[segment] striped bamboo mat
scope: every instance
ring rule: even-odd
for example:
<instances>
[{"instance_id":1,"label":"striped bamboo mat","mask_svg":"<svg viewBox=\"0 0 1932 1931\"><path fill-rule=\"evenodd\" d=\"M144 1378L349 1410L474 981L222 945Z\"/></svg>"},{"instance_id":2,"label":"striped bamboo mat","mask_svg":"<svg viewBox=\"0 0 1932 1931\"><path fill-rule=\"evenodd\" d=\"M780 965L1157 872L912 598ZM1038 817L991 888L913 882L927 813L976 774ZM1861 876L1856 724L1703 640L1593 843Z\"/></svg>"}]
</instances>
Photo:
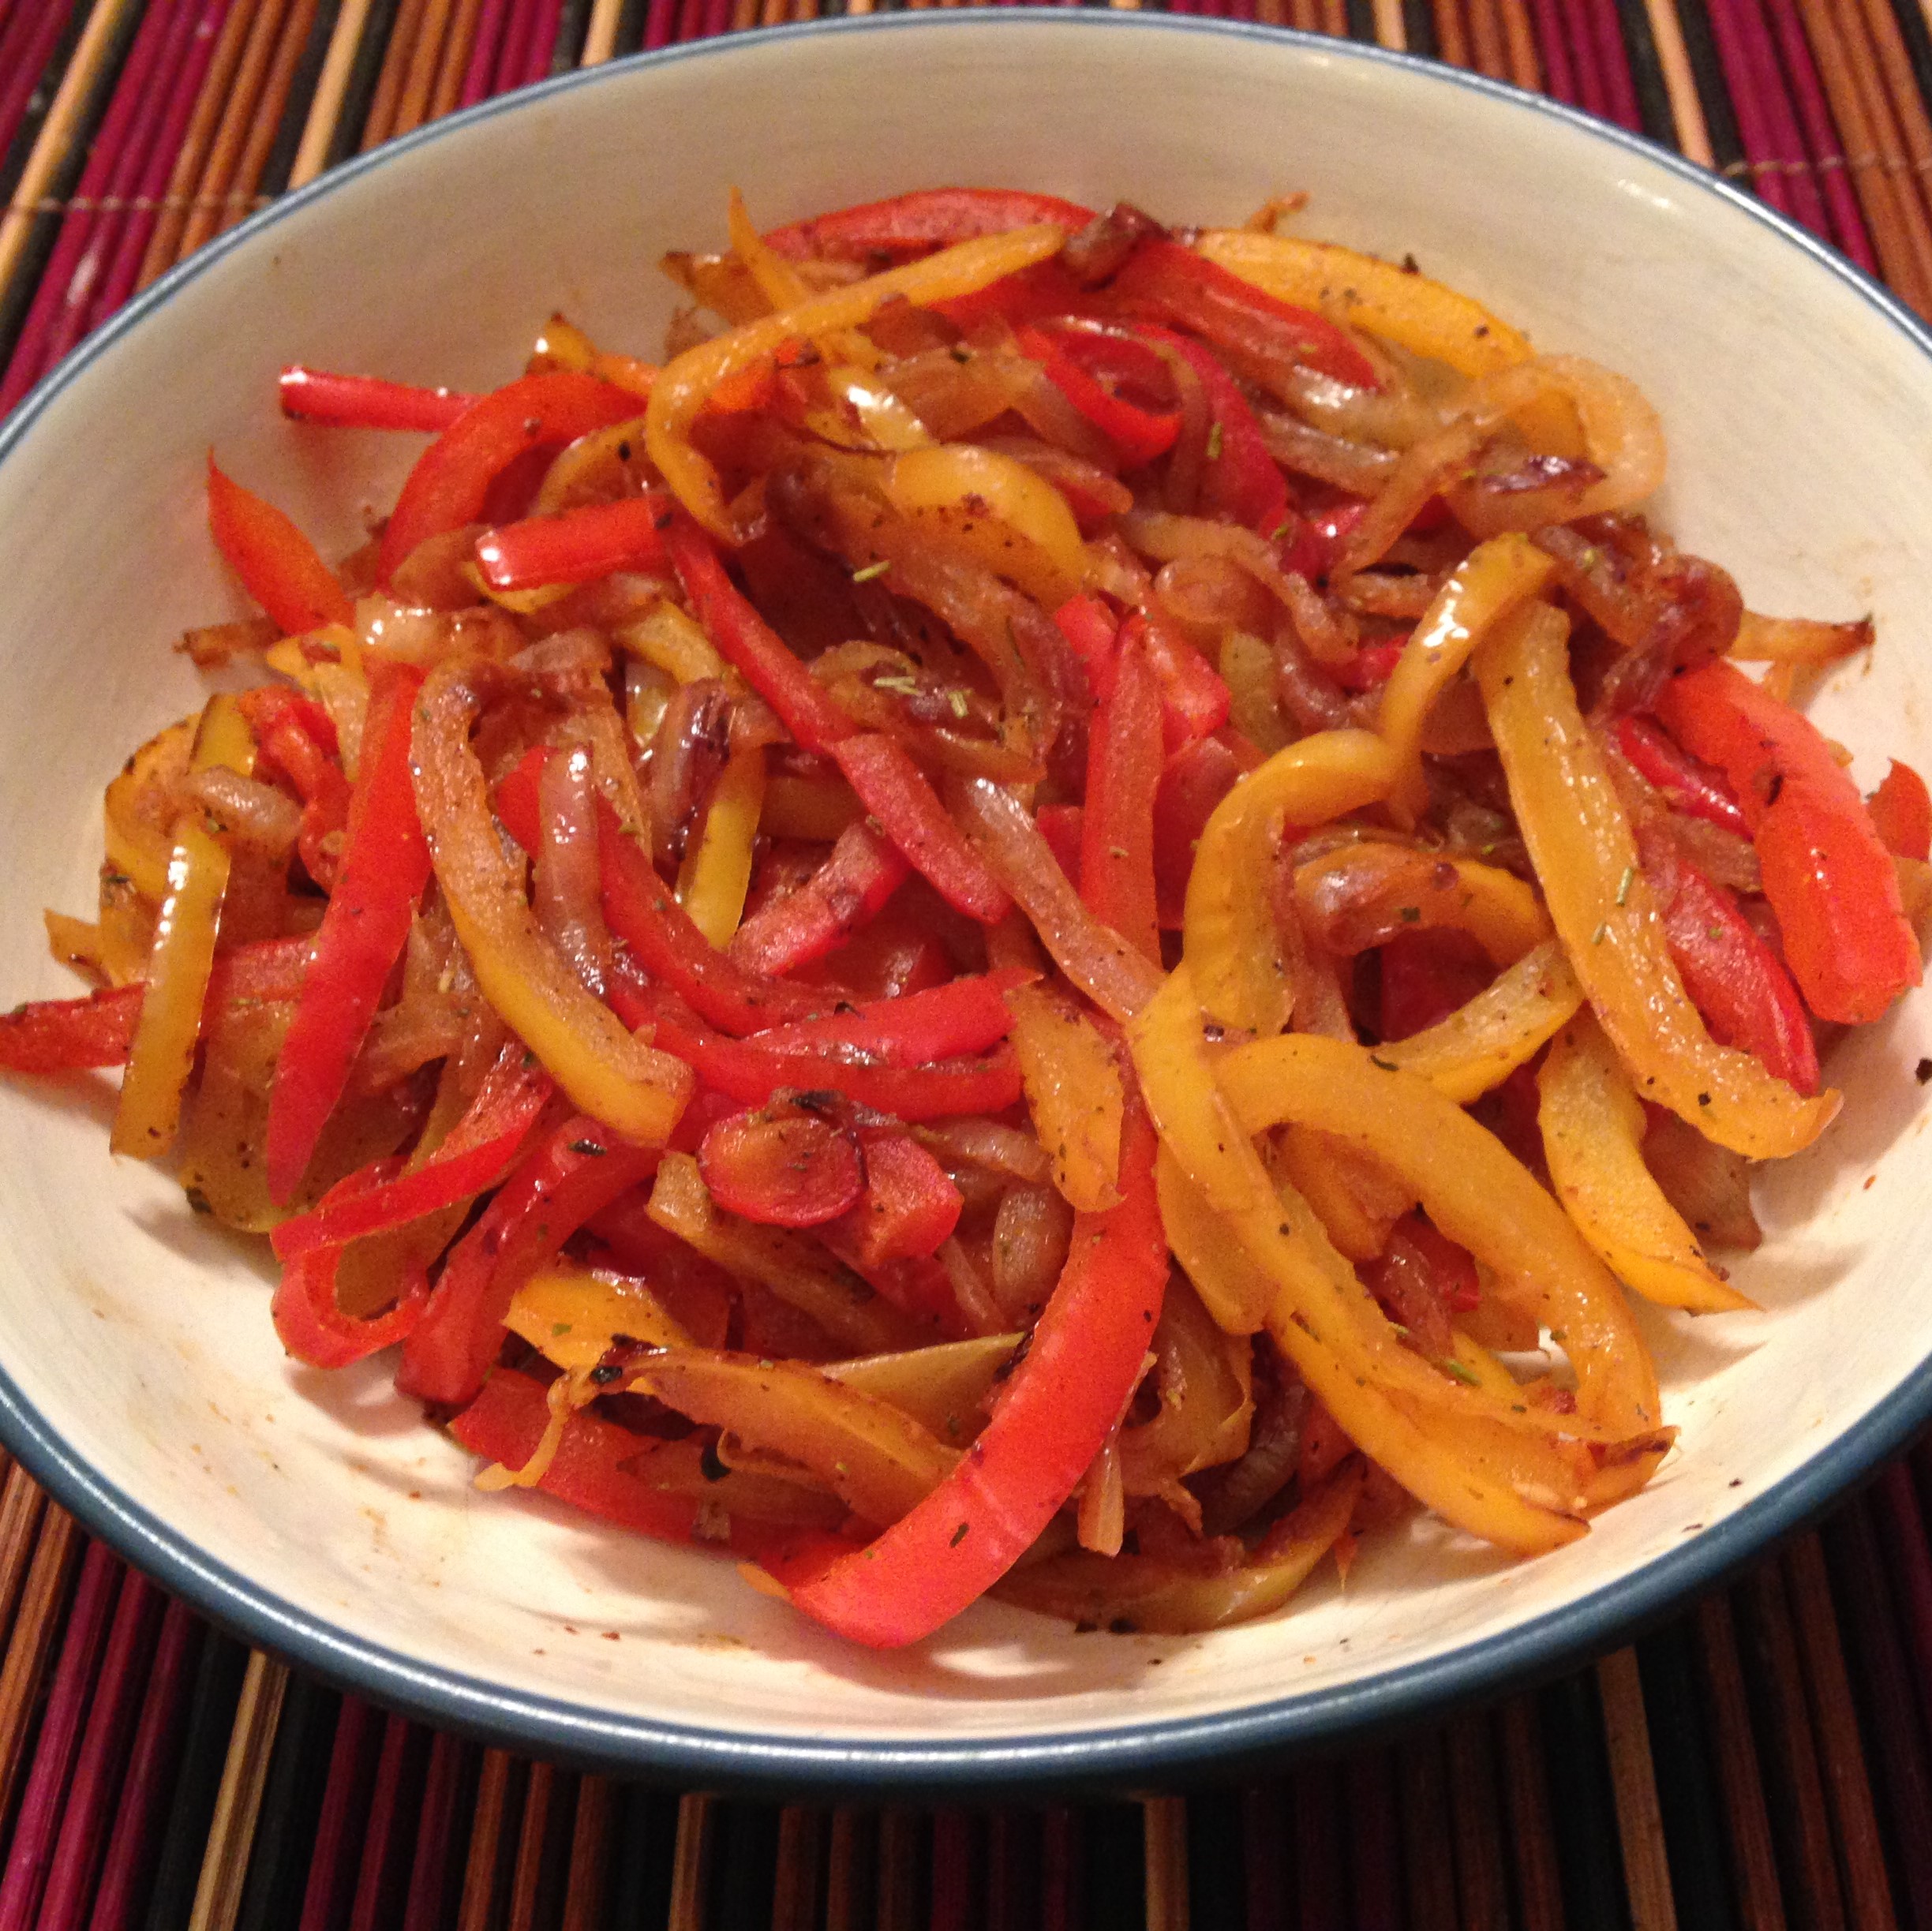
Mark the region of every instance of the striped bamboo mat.
<instances>
[{"instance_id":1,"label":"striped bamboo mat","mask_svg":"<svg viewBox=\"0 0 1932 1931\"><path fill-rule=\"evenodd\" d=\"M851 1931L1932 1931L1932 1454L1923 1448L1736 1586L1593 1668L1497 1707L1278 1780L1110 1803L937 1810L784 1806L661 1791L515 1759L343 1698L208 1627L88 1538L15 1467L0 1482L0 1931L593 1931L593 1927ZM0 410L140 286L250 210L343 159L457 107L614 54L817 15L822 0L0 0ZM1932 0L1173 0L1174 11L1245 17L1403 47L1539 89L1661 140L1751 186L1932 316Z\"/></svg>"}]
</instances>

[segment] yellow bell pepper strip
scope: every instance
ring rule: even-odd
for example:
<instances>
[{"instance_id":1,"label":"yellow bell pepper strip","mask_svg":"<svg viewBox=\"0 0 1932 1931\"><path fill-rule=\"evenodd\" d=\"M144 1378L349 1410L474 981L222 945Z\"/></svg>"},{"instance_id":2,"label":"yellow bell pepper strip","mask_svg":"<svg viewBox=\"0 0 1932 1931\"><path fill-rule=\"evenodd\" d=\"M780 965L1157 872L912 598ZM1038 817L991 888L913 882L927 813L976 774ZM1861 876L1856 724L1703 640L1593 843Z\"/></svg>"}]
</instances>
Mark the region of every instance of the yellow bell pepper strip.
<instances>
[{"instance_id":1,"label":"yellow bell pepper strip","mask_svg":"<svg viewBox=\"0 0 1932 1931\"><path fill-rule=\"evenodd\" d=\"M1593 1019L1582 1012L1559 1031L1538 1077L1541 1132L1554 1190L1579 1231L1605 1263L1631 1287L1653 1301L1702 1313L1750 1308L1755 1304L1725 1282L1704 1257L1690 1229L1665 1198L1642 1158L1646 1115L1613 1050Z\"/></svg>"},{"instance_id":2,"label":"yellow bell pepper strip","mask_svg":"<svg viewBox=\"0 0 1932 1931\"><path fill-rule=\"evenodd\" d=\"M1248 1556L1231 1569L1210 1566L1211 1551L1195 1567L1146 1556L1101 1557L1081 1550L1047 1559L1008 1577L994 1592L999 1600L1074 1622L1079 1626L1180 1634L1250 1621L1282 1607L1342 1538L1359 1501L1366 1469L1359 1458L1350 1456L1317 1490L1270 1527Z\"/></svg>"},{"instance_id":3,"label":"yellow bell pepper strip","mask_svg":"<svg viewBox=\"0 0 1932 1931\"><path fill-rule=\"evenodd\" d=\"M1074 516L1061 492L1035 470L1009 455L972 444L945 444L900 453L886 466L884 479L886 494L900 513L918 522L923 516L942 516L947 536L972 552L987 567L1009 578L1047 610L1056 610L1080 590L1086 576L1086 552Z\"/></svg>"},{"instance_id":4,"label":"yellow bell pepper strip","mask_svg":"<svg viewBox=\"0 0 1932 1931\"><path fill-rule=\"evenodd\" d=\"M1558 941L1552 938L1526 955L1485 990L1436 1026L1376 1048L1376 1057L1427 1080L1436 1090L1460 1106L1468 1104L1504 1080L1517 1067L1523 1065L1576 1013L1583 1000L1583 990Z\"/></svg>"},{"instance_id":5,"label":"yellow bell pepper strip","mask_svg":"<svg viewBox=\"0 0 1932 1931\"><path fill-rule=\"evenodd\" d=\"M1835 1092L1807 1099L1769 1072L1753 1055L1713 1042L1670 955L1650 887L1642 874L1634 834L1599 747L1584 724L1569 675L1566 619L1548 605L1533 602L1502 620L1476 652L1476 669L1518 820L1558 934L1595 1014L1631 1073L1640 1097L1663 1104L1711 1139L1750 1158L1782 1157L1810 1143L1838 1110Z\"/></svg>"},{"instance_id":6,"label":"yellow bell pepper strip","mask_svg":"<svg viewBox=\"0 0 1932 1931\"><path fill-rule=\"evenodd\" d=\"M1222 1025L1264 1035L1278 1032L1287 1023L1293 993L1276 930L1271 893L1266 888L1283 826L1320 825L1387 796L1397 773L1395 755L1380 738L1363 731L1340 730L1320 732L1288 746L1240 780L1208 820L1189 882L1184 925L1184 952L1200 1004Z\"/></svg>"},{"instance_id":7,"label":"yellow bell pepper strip","mask_svg":"<svg viewBox=\"0 0 1932 1931\"><path fill-rule=\"evenodd\" d=\"M1421 853L1413 847L1370 838L1353 846L1341 846L1296 868L1297 897L1310 920L1320 918L1324 882L1338 873L1372 885L1378 869L1387 878L1388 895L1372 906L1384 916L1400 915L1405 930L1457 930L1467 932L1498 967L1512 965L1550 936L1550 923L1533 887L1513 874L1473 859ZM1335 950L1357 949L1338 944Z\"/></svg>"},{"instance_id":8,"label":"yellow bell pepper strip","mask_svg":"<svg viewBox=\"0 0 1932 1931\"><path fill-rule=\"evenodd\" d=\"M744 1222L719 1212L705 1187L695 1158L676 1152L663 1157L647 1209L650 1220L728 1273L753 1280L811 1317L840 1345L863 1353L893 1352L911 1347L924 1338L914 1324L852 1271L829 1259L818 1244L779 1229Z\"/></svg>"},{"instance_id":9,"label":"yellow bell pepper strip","mask_svg":"<svg viewBox=\"0 0 1932 1931\"><path fill-rule=\"evenodd\" d=\"M1078 1211L1095 1214L1117 1205L1121 1132L1126 1101L1114 1050L1099 1027L1071 998L1047 986L1015 986L1005 995L1013 1018L1013 1042L1028 1110L1039 1144L1049 1157L1054 1187Z\"/></svg>"},{"instance_id":10,"label":"yellow bell pepper strip","mask_svg":"<svg viewBox=\"0 0 1932 1931\"><path fill-rule=\"evenodd\" d=\"M533 1144L451 1252L405 1345L397 1387L424 1401L454 1406L471 1401L489 1373L501 1345L504 1323L517 1289L538 1269L553 1262L560 1248L586 1220L648 1177L657 1161L656 1151L617 1143L594 1119L579 1115L567 1118Z\"/></svg>"},{"instance_id":11,"label":"yellow bell pepper strip","mask_svg":"<svg viewBox=\"0 0 1932 1931\"><path fill-rule=\"evenodd\" d=\"M902 1409L948 1446L962 1446L982 1428L992 1394L1026 1337L1015 1332L969 1338L919 1349L824 1364L821 1373Z\"/></svg>"},{"instance_id":12,"label":"yellow bell pepper strip","mask_svg":"<svg viewBox=\"0 0 1932 1931\"><path fill-rule=\"evenodd\" d=\"M713 536L730 544L737 539L716 469L691 443L691 431L711 391L728 376L751 366L795 339L817 339L833 331L863 326L888 301L898 296L922 307L972 293L1057 253L1066 238L1063 227L1042 223L966 241L934 255L811 298L774 316L743 325L687 351L665 366L653 384L646 416L646 448L665 481L701 524Z\"/></svg>"},{"instance_id":13,"label":"yellow bell pepper strip","mask_svg":"<svg viewBox=\"0 0 1932 1931\"><path fill-rule=\"evenodd\" d=\"M1400 822L1412 826L1428 803L1420 743L1429 709L1466 665L1480 637L1501 617L1544 590L1555 573L1556 562L1520 534L1511 533L1480 544L1449 577L1413 631L1385 687L1375 727L1397 755L1399 769L1391 802Z\"/></svg>"},{"instance_id":14,"label":"yellow bell pepper strip","mask_svg":"<svg viewBox=\"0 0 1932 1931\"><path fill-rule=\"evenodd\" d=\"M810 1471L857 1516L880 1526L904 1516L945 1479L957 1461L958 1451L944 1446L902 1409L803 1364L720 1351L678 1349L648 1357L627 1372L622 1387L654 1398L695 1423L722 1428L754 1449L777 1454Z\"/></svg>"},{"instance_id":15,"label":"yellow bell pepper strip","mask_svg":"<svg viewBox=\"0 0 1932 1931\"><path fill-rule=\"evenodd\" d=\"M692 1338L663 1306L644 1280L560 1263L532 1274L515 1293L504 1325L566 1372L589 1373L620 1338L654 1349L692 1346Z\"/></svg>"},{"instance_id":16,"label":"yellow bell pepper strip","mask_svg":"<svg viewBox=\"0 0 1932 1931\"><path fill-rule=\"evenodd\" d=\"M291 519L275 507L235 483L219 468L211 451L208 462L208 515L211 533L224 559L284 634L301 634L326 623L352 623L352 604L338 579Z\"/></svg>"},{"instance_id":17,"label":"yellow bell pepper strip","mask_svg":"<svg viewBox=\"0 0 1932 1931\"><path fill-rule=\"evenodd\" d=\"M228 851L207 829L198 811L190 809L178 819L140 1011L132 1040L110 1143L114 1152L154 1158L166 1151L174 1137L193 1064L215 958L219 915L231 868ZM223 767L249 776L253 765L254 742L233 697L211 698L197 725L189 768L195 772Z\"/></svg>"},{"instance_id":18,"label":"yellow bell pepper strip","mask_svg":"<svg viewBox=\"0 0 1932 1931\"><path fill-rule=\"evenodd\" d=\"M1376 1050L1305 1034L1260 1041L1232 1050L1215 1066L1218 1080L1245 1132L1255 1134L1290 1120L1346 1139L1413 1186L1435 1226L1502 1274L1537 1285L1548 1327L1558 1334L1578 1375L1579 1413L1627 1438L1657 1430L1661 1405L1647 1353L1617 1285L1556 1203L1495 1137L1423 1080L1389 1065Z\"/></svg>"},{"instance_id":19,"label":"yellow bell pepper strip","mask_svg":"<svg viewBox=\"0 0 1932 1931\"><path fill-rule=\"evenodd\" d=\"M1303 1196L1338 1250L1351 1262L1371 1262L1385 1252L1394 1225L1416 1204L1413 1196L1361 1159L1353 1149L1313 1129L1291 1125L1281 1128L1274 1137L1268 1165Z\"/></svg>"},{"instance_id":20,"label":"yellow bell pepper strip","mask_svg":"<svg viewBox=\"0 0 1932 1931\"><path fill-rule=\"evenodd\" d=\"M106 788L103 799L104 850L107 863L131 881L143 899L156 907L167 895L168 869L174 842L148 802L155 796L167 796L173 780L185 773L192 754L197 720L188 717L174 724L140 747Z\"/></svg>"},{"instance_id":21,"label":"yellow bell pepper strip","mask_svg":"<svg viewBox=\"0 0 1932 1931\"><path fill-rule=\"evenodd\" d=\"M1445 364L1465 376L1476 377L1528 359L1533 351L1522 334L1468 296L1404 268L1332 244L1238 230L1208 231L1196 245L1202 257L1285 301L1328 312L1341 312L1351 325L1413 353Z\"/></svg>"},{"instance_id":22,"label":"yellow bell pepper strip","mask_svg":"<svg viewBox=\"0 0 1932 1931\"><path fill-rule=\"evenodd\" d=\"M278 1063L267 1119L265 1156L270 1199L285 1205L301 1181L324 1127L346 1085L351 1065L405 943L429 869L429 851L418 819L409 773L412 708L423 680L421 672L398 663L373 666L371 700L360 774L350 801L346 833L334 886L316 937L315 957Z\"/></svg>"},{"instance_id":23,"label":"yellow bell pepper strip","mask_svg":"<svg viewBox=\"0 0 1932 1931\"><path fill-rule=\"evenodd\" d=\"M1175 1257L1215 1318L1228 1325L1224 1309L1260 1304L1274 1342L1351 1440L1407 1490L1458 1528L1518 1553L1537 1555L1584 1534L1577 1473L1556 1445L1485 1413L1468 1398L1471 1391L1443 1378L1406 1348L1298 1196L1263 1188L1266 1203L1233 1229L1164 1143L1158 1169L1162 1218ZM1422 1374L1441 1381L1447 1400L1422 1400L1399 1379Z\"/></svg>"},{"instance_id":24,"label":"yellow bell pepper strip","mask_svg":"<svg viewBox=\"0 0 1932 1931\"><path fill-rule=\"evenodd\" d=\"M932 1633L1005 1576L1065 1503L1118 1424L1139 1380L1170 1266L1153 1185L1155 1136L1139 1107L1131 1110L1123 1131L1120 1206L1102 1215L1076 1215L1069 1261L988 1424L945 1479L864 1550L840 1559L790 1590L795 1606L837 1632L875 1647L902 1646Z\"/></svg>"},{"instance_id":25,"label":"yellow bell pepper strip","mask_svg":"<svg viewBox=\"0 0 1932 1931\"><path fill-rule=\"evenodd\" d=\"M1854 1024L1874 1021L1923 976L1918 937L1904 915L1895 867L1852 780L1815 725L1728 664L1719 660L1670 679L1658 699L1660 720L1686 749L1724 771L1750 825L1767 897L1777 916L1792 973L1811 1010L1822 1019Z\"/></svg>"},{"instance_id":26,"label":"yellow bell pepper strip","mask_svg":"<svg viewBox=\"0 0 1932 1931\"><path fill-rule=\"evenodd\" d=\"M414 779L417 808L444 896L485 996L581 1109L638 1144L661 1144L668 1137L693 1088L689 1068L634 1038L612 1012L588 992L560 955L544 939L526 896L519 867L506 858L492 822L482 769L467 738L485 694L504 687L507 672L474 661L452 658L431 672L416 706L413 737Z\"/></svg>"},{"instance_id":27,"label":"yellow bell pepper strip","mask_svg":"<svg viewBox=\"0 0 1932 1931\"><path fill-rule=\"evenodd\" d=\"M678 881L677 896L694 923L713 947L725 948L738 929L749 885L766 786L766 757L763 746L745 746L732 752L713 786L701 835L685 858Z\"/></svg>"},{"instance_id":28,"label":"yellow bell pepper strip","mask_svg":"<svg viewBox=\"0 0 1932 1931\"><path fill-rule=\"evenodd\" d=\"M753 224L739 190L733 186L728 194L728 230L732 248L773 311L784 312L811 298L813 288L792 262L769 244ZM856 365L855 373L876 369L884 358L876 347L856 328L830 331L814 344L826 362Z\"/></svg>"}]
</instances>

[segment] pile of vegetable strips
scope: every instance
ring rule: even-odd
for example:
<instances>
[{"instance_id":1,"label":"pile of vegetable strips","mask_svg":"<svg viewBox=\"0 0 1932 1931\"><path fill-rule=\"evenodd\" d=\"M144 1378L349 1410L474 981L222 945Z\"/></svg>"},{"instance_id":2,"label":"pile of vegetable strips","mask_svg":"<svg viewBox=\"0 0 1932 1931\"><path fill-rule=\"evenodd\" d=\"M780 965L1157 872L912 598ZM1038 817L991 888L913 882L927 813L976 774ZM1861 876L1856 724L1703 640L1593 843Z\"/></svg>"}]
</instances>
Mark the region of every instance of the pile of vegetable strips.
<instances>
[{"instance_id":1,"label":"pile of vegetable strips","mask_svg":"<svg viewBox=\"0 0 1932 1931\"><path fill-rule=\"evenodd\" d=\"M1679 552L1641 513L1665 465L1657 419L1627 380L1528 341L1469 298L1403 268L1279 233L1281 202L1241 230L1190 232L1028 193L946 189L844 210L761 234L734 194L726 252L666 258L688 301L657 365L548 324L521 376L482 395L294 367L281 382L287 416L429 438L375 539L339 564L210 458L212 537L263 615L189 634L196 660L260 676L144 744L108 788L98 919L48 916L54 948L99 988L0 1020L0 1063L29 1074L122 1066L114 1148L176 1162L194 1207L271 1240L283 1269L272 1318L290 1355L324 1369L393 1349L397 1385L481 1461L485 1487L532 1486L627 1529L729 1549L757 1584L864 1645L917 1641L983 1595L1111 1630L1195 1630L1263 1614L1419 1507L1511 1552L1553 1551L1651 1476L1673 1441L1625 1289L1694 1314L1748 1306L1712 1255L1754 1244L1749 1166L1799 1151L1831 1121L1818 1046L1918 983L1932 803L1901 764L1869 800L1790 698L1818 668L1870 644L1869 624L1758 617L1720 567Z\"/></svg>"}]
</instances>

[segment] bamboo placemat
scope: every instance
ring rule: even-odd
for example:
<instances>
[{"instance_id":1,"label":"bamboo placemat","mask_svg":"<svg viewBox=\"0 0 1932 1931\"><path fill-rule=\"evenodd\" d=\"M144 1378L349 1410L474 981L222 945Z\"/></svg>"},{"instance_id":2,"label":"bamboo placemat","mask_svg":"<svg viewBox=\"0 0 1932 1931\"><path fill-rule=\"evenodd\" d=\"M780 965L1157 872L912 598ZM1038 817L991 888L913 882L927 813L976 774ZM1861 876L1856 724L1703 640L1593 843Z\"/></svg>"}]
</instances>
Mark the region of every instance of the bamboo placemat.
<instances>
[{"instance_id":1,"label":"bamboo placemat","mask_svg":"<svg viewBox=\"0 0 1932 1931\"><path fill-rule=\"evenodd\" d=\"M578 1775L460 1741L329 1690L205 1625L88 1538L15 1466L0 1478L0 1931L1932 1931L1932 1458L1923 1446L1749 1576L1653 1635L1535 1693L1279 1779L1114 1803L909 1810L731 1801ZM245 214L341 159L459 106L613 54L819 14L822 0L0 0L0 411L140 286ZM1173 10L1291 26L1407 49L1540 90L1661 140L1754 189L1932 316L1932 0L1173 0Z\"/></svg>"}]
</instances>

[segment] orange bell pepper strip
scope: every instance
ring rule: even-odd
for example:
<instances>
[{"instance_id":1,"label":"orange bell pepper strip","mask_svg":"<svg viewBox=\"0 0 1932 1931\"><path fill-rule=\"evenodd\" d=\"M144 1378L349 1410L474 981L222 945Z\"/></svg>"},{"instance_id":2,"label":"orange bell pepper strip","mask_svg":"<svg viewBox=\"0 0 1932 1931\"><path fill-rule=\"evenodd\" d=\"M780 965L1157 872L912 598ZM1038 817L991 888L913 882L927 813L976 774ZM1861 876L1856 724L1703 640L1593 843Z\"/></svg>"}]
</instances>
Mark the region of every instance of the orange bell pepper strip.
<instances>
[{"instance_id":1,"label":"orange bell pepper strip","mask_svg":"<svg viewBox=\"0 0 1932 1931\"><path fill-rule=\"evenodd\" d=\"M1812 1011L1822 1018L1845 1024L1866 1024L1881 1016L1903 991L1921 982L1922 971L1918 938L1906 919L1892 858L1853 783L1816 727L1722 660L1668 680L1657 702L1660 720L1685 748L1724 772L1751 826L1767 897L1777 916L1791 971Z\"/></svg>"},{"instance_id":2,"label":"orange bell pepper strip","mask_svg":"<svg viewBox=\"0 0 1932 1931\"><path fill-rule=\"evenodd\" d=\"M1932 858L1932 794L1916 769L1894 759L1885 777L1866 804L1880 838L1895 856L1923 863Z\"/></svg>"},{"instance_id":3,"label":"orange bell pepper strip","mask_svg":"<svg viewBox=\"0 0 1932 1931\"><path fill-rule=\"evenodd\" d=\"M638 415L638 396L586 373L557 371L518 379L481 398L461 414L421 457L406 479L384 530L378 560L378 582L387 586L399 566L426 539L479 519L494 480L517 458L532 450L560 444Z\"/></svg>"},{"instance_id":4,"label":"orange bell pepper strip","mask_svg":"<svg viewBox=\"0 0 1932 1931\"><path fill-rule=\"evenodd\" d=\"M313 964L277 1064L266 1127L265 1158L271 1199L285 1204L298 1185L329 1116L345 1090L349 1072L408 934L431 865L418 818L410 773L412 707L424 679L421 672L396 663L372 661L370 696L358 777L350 803L347 831L335 881L316 938Z\"/></svg>"},{"instance_id":5,"label":"orange bell pepper strip","mask_svg":"<svg viewBox=\"0 0 1932 1931\"><path fill-rule=\"evenodd\" d=\"M1165 1290L1170 1263L1153 1183L1155 1137L1144 1113L1135 1105L1124 1127L1120 1205L1104 1214L1076 1216L1069 1259L992 1416L970 1451L938 1485L863 1551L840 1559L791 1589L794 1606L838 1633L874 1647L900 1647L933 1633L1005 1575L1070 1495L1121 1416L1139 1379Z\"/></svg>"},{"instance_id":6,"label":"orange bell pepper strip","mask_svg":"<svg viewBox=\"0 0 1932 1931\"><path fill-rule=\"evenodd\" d=\"M492 589L512 591L589 581L620 571L640 570L661 563L664 557L662 530L669 512L663 498L649 496L582 506L549 516L534 516L491 530L477 539L475 552L484 575Z\"/></svg>"},{"instance_id":7,"label":"orange bell pepper strip","mask_svg":"<svg viewBox=\"0 0 1932 1931\"><path fill-rule=\"evenodd\" d=\"M351 604L341 584L300 530L282 511L232 481L219 469L212 452L208 459L208 518L211 533L222 555L248 590L285 634L300 634L331 623L348 623L354 619Z\"/></svg>"}]
</instances>

